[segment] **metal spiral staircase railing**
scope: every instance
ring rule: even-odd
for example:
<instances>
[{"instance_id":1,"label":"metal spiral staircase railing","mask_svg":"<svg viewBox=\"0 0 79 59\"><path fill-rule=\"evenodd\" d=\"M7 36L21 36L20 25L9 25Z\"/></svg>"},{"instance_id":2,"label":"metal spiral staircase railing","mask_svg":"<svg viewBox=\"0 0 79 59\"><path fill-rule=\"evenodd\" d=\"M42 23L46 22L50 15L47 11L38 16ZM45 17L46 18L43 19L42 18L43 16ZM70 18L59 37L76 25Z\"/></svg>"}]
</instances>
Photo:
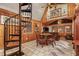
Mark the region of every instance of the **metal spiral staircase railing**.
<instances>
[{"instance_id":1,"label":"metal spiral staircase railing","mask_svg":"<svg viewBox=\"0 0 79 59\"><path fill-rule=\"evenodd\" d=\"M25 27L26 28L27 23L31 23L30 22L32 18L32 4L30 3L20 3L19 6L19 14L18 14L7 19L4 24L4 56L8 56L6 55L13 56L20 56L24 54L25 53L21 52L22 36L22 31ZM15 48L19 49L18 50L9 54L8 53L7 49L8 50L14 49ZM25 13L23 12L31 14L30 15L30 17L25 16L27 15L22 15L22 13ZM27 6L28 4L28 7L26 8L25 9L24 6ZM23 7L24 9L23 11Z\"/></svg>"}]
</instances>

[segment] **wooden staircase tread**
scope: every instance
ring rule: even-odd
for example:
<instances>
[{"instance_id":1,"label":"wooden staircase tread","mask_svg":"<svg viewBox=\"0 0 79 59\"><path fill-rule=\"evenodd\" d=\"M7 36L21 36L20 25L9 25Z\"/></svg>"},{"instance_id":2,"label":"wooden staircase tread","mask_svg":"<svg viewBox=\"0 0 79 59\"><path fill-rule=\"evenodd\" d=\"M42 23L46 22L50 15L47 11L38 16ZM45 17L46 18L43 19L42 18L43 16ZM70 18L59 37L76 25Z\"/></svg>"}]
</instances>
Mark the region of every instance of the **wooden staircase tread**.
<instances>
[{"instance_id":1,"label":"wooden staircase tread","mask_svg":"<svg viewBox=\"0 0 79 59\"><path fill-rule=\"evenodd\" d=\"M22 3L21 6L24 6L29 4L31 3Z\"/></svg>"},{"instance_id":2,"label":"wooden staircase tread","mask_svg":"<svg viewBox=\"0 0 79 59\"><path fill-rule=\"evenodd\" d=\"M7 50L12 49L20 46L18 45L14 45L16 46L9 46L5 48Z\"/></svg>"},{"instance_id":3,"label":"wooden staircase tread","mask_svg":"<svg viewBox=\"0 0 79 59\"><path fill-rule=\"evenodd\" d=\"M18 42L20 40L7 40L4 42Z\"/></svg>"},{"instance_id":4,"label":"wooden staircase tread","mask_svg":"<svg viewBox=\"0 0 79 59\"><path fill-rule=\"evenodd\" d=\"M20 50L16 51L7 55L8 56L21 56L25 54L22 52L20 52L22 54L19 54L19 51Z\"/></svg>"},{"instance_id":5,"label":"wooden staircase tread","mask_svg":"<svg viewBox=\"0 0 79 59\"><path fill-rule=\"evenodd\" d=\"M18 34L8 34L11 36L21 36Z\"/></svg>"},{"instance_id":6,"label":"wooden staircase tread","mask_svg":"<svg viewBox=\"0 0 79 59\"><path fill-rule=\"evenodd\" d=\"M24 9L26 10L20 10L23 12L29 12L30 14L31 10L32 9L27 10L29 9Z\"/></svg>"},{"instance_id":7,"label":"wooden staircase tread","mask_svg":"<svg viewBox=\"0 0 79 59\"><path fill-rule=\"evenodd\" d=\"M21 22L26 22L30 23L30 21L26 21L22 20Z\"/></svg>"}]
</instances>

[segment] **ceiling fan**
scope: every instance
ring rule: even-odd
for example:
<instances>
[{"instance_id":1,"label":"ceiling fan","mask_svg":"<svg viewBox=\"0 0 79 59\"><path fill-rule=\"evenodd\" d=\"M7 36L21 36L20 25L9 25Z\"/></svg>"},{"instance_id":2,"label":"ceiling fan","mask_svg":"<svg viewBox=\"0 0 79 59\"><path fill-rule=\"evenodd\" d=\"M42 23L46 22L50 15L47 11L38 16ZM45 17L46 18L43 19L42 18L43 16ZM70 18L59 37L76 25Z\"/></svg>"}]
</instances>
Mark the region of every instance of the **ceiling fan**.
<instances>
[{"instance_id":1,"label":"ceiling fan","mask_svg":"<svg viewBox=\"0 0 79 59\"><path fill-rule=\"evenodd\" d=\"M57 3L47 3L47 4L41 7L42 8L43 8L47 7L51 9L53 7L55 7L56 9Z\"/></svg>"}]
</instances>

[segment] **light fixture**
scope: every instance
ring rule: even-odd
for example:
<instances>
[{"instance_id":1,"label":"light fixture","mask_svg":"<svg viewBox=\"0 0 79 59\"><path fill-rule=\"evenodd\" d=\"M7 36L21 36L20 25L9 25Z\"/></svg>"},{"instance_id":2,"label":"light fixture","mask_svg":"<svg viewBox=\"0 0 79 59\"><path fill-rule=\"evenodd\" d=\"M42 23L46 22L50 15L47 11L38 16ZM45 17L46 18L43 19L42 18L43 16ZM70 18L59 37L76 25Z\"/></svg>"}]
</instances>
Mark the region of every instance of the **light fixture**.
<instances>
[{"instance_id":1,"label":"light fixture","mask_svg":"<svg viewBox=\"0 0 79 59\"><path fill-rule=\"evenodd\" d=\"M62 22L62 20L58 20L58 24L61 24Z\"/></svg>"}]
</instances>

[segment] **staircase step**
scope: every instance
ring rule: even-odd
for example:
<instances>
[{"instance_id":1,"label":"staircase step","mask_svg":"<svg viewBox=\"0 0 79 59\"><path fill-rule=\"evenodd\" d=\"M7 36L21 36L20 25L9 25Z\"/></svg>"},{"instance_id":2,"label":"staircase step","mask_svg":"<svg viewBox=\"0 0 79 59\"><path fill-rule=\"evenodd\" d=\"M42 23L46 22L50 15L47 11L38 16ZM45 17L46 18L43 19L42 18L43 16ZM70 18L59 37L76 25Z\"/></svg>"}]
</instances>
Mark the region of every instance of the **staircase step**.
<instances>
[{"instance_id":1,"label":"staircase step","mask_svg":"<svg viewBox=\"0 0 79 59\"><path fill-rule=\"evenodd\" d=\"M18 45L14 46L10 46L5 48L7 50L12 49L20 46Z\"/></svg>"},{"instance_id":2,"label":"staircase step","mask_svg":"<svg viewBox=\"0 0 79 59\"><path fill-rule=\"evenodd\" d=\"M30 23L30 21L26 21L22 20L21 22L27 23L26 22Z\"/></svg>"},{"instance_id":3,"label":"staircase step","mask_svg":"<svg viewBox=\"0 0 79 59\"><path fill-rule=\"evenodd\" d=\"M19 54L19 50L10 54L7 55L10 56L20 56L21 55L21 56L25 54L22 52L21 53L21 54Z\"/></svg>"},{"instance_id":4,"label":"staircase step","mask_svg":"<svg viewBox=\"0 0 79 59\"><path fill-rule=\"evenodd\" d=\"M8 34L11 36L21 36L18 34Z\"/></svg>"},{"instance_id":5,"label":"staircase step","mask_svg":"<svg viewBox=\"0 0 79 59\"><path fill-rule=\"evenodd\" d=\"M24 12L28 12L31 13L31 9L27 9L23 10L20 11Z\"/></svg>"},{"instance_id":6,"label":"staircase step","mask_svg":"<svg viewBox=\"0 0 79 59\"><path fill-rule=\"evenodd\" d=\"M26 23L27 22L23 20L20 22L22 22Z\"/></svg>"},{"instance_id":7,"label":"staircase step","mask_svg":"<svg viewBox=\"0 0 79 59\"><path fill-rule=\"evenodd\" d=\"M29 5L31 3L22 3L21 6Z\"/></svg>"},{"instance_id":8,"label":"staircase step","mask_svg":"<svg viewBox=\"0 0 79 59\"><path fill-rule=\"evenodd\" d=\"M8 41L4 41L7 42L18 42L20 40L6 40Z\"/></svg>"}]
</instances>

